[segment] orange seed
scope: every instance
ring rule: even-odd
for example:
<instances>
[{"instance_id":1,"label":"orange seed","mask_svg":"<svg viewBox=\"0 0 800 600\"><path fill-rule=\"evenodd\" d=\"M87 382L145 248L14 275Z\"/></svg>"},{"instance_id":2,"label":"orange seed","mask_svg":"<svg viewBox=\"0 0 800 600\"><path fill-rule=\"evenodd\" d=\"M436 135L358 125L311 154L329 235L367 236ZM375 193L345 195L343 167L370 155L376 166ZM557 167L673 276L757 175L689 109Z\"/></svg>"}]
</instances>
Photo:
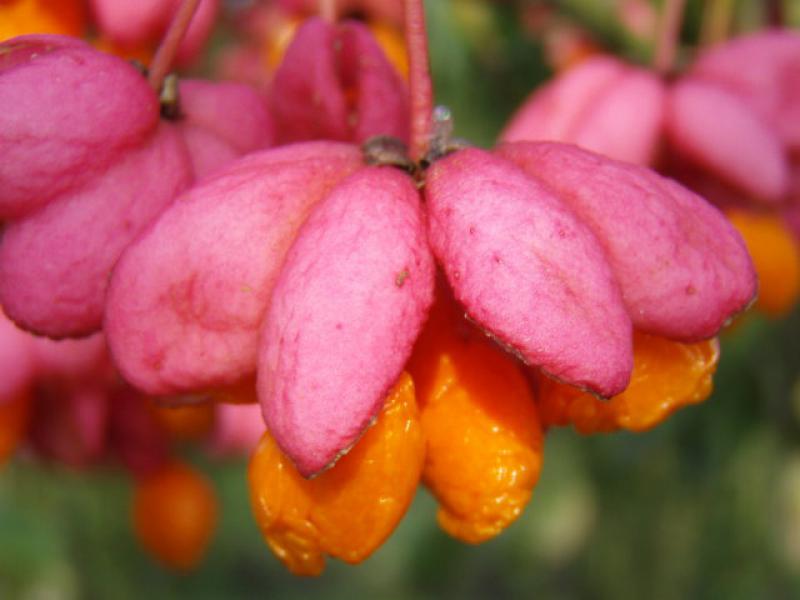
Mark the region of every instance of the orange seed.
<instances>
[{"instance_id":1,"label":"orange seed","mask_svg":"<svg viewBox=\"0 0 800 600\"><path fill-rule=\"evenodd\" d=\"M742 236L752 258L759 280L759 292L755 307L772 317L780 317L792 310L800 295L800 245L782 221L775 216L738 210L728 212L728 218Z\"/></svg>"},{"instance_id":2,"label":"orange seed","mask_svg":"<svg viewBox=\"0 0 800 600\"><path fill-rule=\"evenodd\" d=\"M411 503L421 474L425 447L414 395L414 385L409 375L404 373L388 396L380 415L355 446L331 468L312 479L304 479L281 451L269 433L265 433L250 462L249 481L251 501L256 519L270 548L292 573L299 575L318 575L324 570L325 553L349 563L358 563L366 559L392 532Z\"/></svg>"},{"instance_id":3,"label":"orange seed","mask_svg":"<svg viewBox=\"0 0 800 600\"><path fill-rule=\"evenodd\" d=\"M210 482L199 471L177 461L164 466L153 474L138 482L134 495L133 512L134 530L142 545L156 558L167 566L182 571L188 571L198 564L204 555L213 535L217 520L218 507L215 492Z\"/></svg>"},{"instance_id":4,"label":"orange seed","mask_svg":"<svg viewBox=\"0 0 800 600\"><path fill-rule=\"evenodd\" d=\"M438 518L440 526L452 536L468 543L478 543L496 536L520 515L529 501L541 470L543 446L542 432L535 402L528 383L514 360L485 339L484 335L470 327L446 299L439 299L407 367L417 382L423 430L428 444L423 480L440 503Z\"/></svg>"},{"instance_id":5,"label":"orange seed","mask_svg":"<svg viewBox=\"0 0 800 600\"><path fill-rule=\"evenodd\" d=\"M660 423L676 410L684 406L701 402L709 396L713 387L712 377L719 359L719 345L716 339L690 344L685 344L635 331L634 336L634 367L630 384L624 392L607 400L602 400L589 393L546 377L541 376L538 396L540 415L545 426L571 424L580 432L585 434L623 429L641 431L649 429Z\"/></svg>"}]
</instances>

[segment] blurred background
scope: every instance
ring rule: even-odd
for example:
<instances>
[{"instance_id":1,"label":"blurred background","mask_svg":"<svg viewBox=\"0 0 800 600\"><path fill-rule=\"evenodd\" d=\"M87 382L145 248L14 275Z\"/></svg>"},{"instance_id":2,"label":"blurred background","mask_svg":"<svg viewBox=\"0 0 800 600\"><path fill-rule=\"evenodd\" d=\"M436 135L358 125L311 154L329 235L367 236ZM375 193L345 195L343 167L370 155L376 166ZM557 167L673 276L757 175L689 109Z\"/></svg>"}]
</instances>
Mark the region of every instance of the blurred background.
<instances>
[{"instance_id":1,"label":"blurred background","mask_svg":"<svg viewBox=\"0 0 800 600\"><path fill-rule=\"evenodd\" d=\"M245 460L214 460L189 447L185 455L213 478L221 501L220 524L205 560L197 570L183 576L163 569L138 547L130 525L131 481L125 474L111 467L85 471L42 465L22 449L0 472L0 597L31 600L149 598L518 598L800 598L800 309L780 319L746 314L722 337L722 356L712 397L703 404L681 410L650 433L582 436L571 429L554 429L547 436L543 473L525 514L497 539L474 548L449 539L435 524L435 501L422 490L393 537L364 564L354 567L332 560L323 576L310 580L292 577L267 549L254 522L247 497ZM602 48L634 61L646 62L650 56L654 23L661 3L608 0L521 1L427 0L436 100L453 110L457 134L488 147L516 107L536 87L552 75L560 49ZM758 29L768 18L769 2L729 0L731 33ZM689 52L708 33L704 19L706 2L689 1L681 38ZM213 64L214 48L222 48L234 33L223 23L215 32L205 69ZM782 3L784 22L800 26L800 1ZM229 14L247 4L239 0L226 8Z\"/></svg>"}]
</instances>

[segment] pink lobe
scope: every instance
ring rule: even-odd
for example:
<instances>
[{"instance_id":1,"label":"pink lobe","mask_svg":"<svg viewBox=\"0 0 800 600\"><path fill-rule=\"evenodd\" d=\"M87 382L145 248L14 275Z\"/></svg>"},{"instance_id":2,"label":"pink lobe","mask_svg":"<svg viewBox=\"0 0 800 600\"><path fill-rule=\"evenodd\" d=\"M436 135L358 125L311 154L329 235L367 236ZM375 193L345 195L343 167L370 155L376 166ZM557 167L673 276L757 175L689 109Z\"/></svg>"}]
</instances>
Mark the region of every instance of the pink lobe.
<instances>
[{"instance_id":1,"label":"pink lobe","mask_svg":"<svg viewBox=\"0 0 800 600\"><path fill-rule=\"evenodd\" d=\"M728 319L748 305L755 293L755 277L749 256L739 236L719 211L685 188L644 168L611 160L570 145L551 143L518 143L501 146L497 151L545 184L594 232L604 247L622 291L622 295L634 326L646 332L684 341L693 341L714 336Z\"/></svg>"},{"instance_id":2,"label":"pink lobe","mask_svg":"<svg viewBox=\"0 0 800 600\"><path fill-rule=\"evenodd\" d=\"M64 192L74 190L105 169L123 150L139 143L157 126L159 108L157 99L140 73L121 59L99 52L76 40L59 36L23 36L0 44L0 57L10 48L13 54L24 50L28 59L0 71L0 166L0 217L17 217L29 213Z\"/></svg>"},{"instance_id":3,"label":"pink lobe","mask_svg":"<svg viewBox=\"0 0 800 600\"><path fill-rule=\"evenodd\" d=\"M667 104L666 133L675 150L685 155L687 159L713 172L728 183L765 202L780 202L787 191L789 183L789 166L779 138L758 115L739 99L719 87L696 79L686 78L674 84Z\"/></svg>"},{"instance_id":4,"label":"pink lobe","mask_svg":"<svg viewBox=\"0 0 800 600\"><path fill-rule=\"evenodd\" d=\"M435 163L428 172L426 188L430 243L456 296L473 319L530 363L567 382L611 397L627 386L632 366L632 328L603 249L591 232L550 191L509 162L481 150L467 149Z\"/></svg>"},{"instance_id":5,"label":"pink lobe","mask_svg":"<svg viewBox=\"0 0 800 600\"><path fill-rule=\"evenodd\" d=\"M93 13L100 29L106 37L124 47L133 47L157 42L163 35L179 5L181 0L92 0ZM219 8L219 0L202 0L195 12L189 27L178 51L177 61L181 66L191 62L202 49L213 28Z\"/></svg>"},{"instance_id":6,"label":"pink lobe","mask_svg":"<svg viewBox=\"0 0 800 600\"><path fill-rule=\"evenodd\" d=\"M800 33L792 30L772 29L737 38L703 52L690 70L692 75L722 87L745 102L778 132L783 142L793 149L800 150Z\"/></svg>"},{"instance_id":7,"label":"pink lobe","mask_svg":"<svg viewBox=\"0 0 800 600\"><path fill-rule=\"evenodd\" d=\"M274 126L265 102L255 89L245 84L225 82L209 82L201 80L181 80L180 85L180 103L181 117L178 123L187 143L193 162L196 179L212 172L236 156L271 146L274 139Z\"/></svg>"},{"instance_id":8,"label":"pink lobe","mask_svg":"<svg viewBox=\"0 0 800 600\"><path fill-rule=\"evenodd\" d=\"M91 0L94 16L101 31L113 41L124 46L131 46L155 40L168 22L177 5L177 1L171 0Z\"/></svg>"},{"instance_id":9,"label":"pink lobe","mask_svg":"<svg viewBox=\"0 0 800 600\"><path fill-rule=\"evenodd\" d=\"M305 477L321 471L350 447L380 409L386 394L399 375L425 319L433 296L433 262L427 247L418 193L410 177L392 168L364 168L337 186L309 217L290 250L275 289L262 331L257 384L269 431Z\"/></svg>"},{"instance_id":10,"label":"pink lobe","mask_svg":"<svg viewBox=\"0 0 800 600\"><path fill-rule=\"evenodd\" d=\"M518 111L499 138L503 141L531 141L548 140L570 142L611 157L639 164L647 164L653 159L663 120L664 86L658 78L645 70L632 67L612 57L600 56L585 61L534 93Z\"/></svg>"},{"instance_id":11,"label":"pink lobe","mask_svg":"<svg viewBox=\"0 0 800 600\"><path fill-rule=\"evenodd\" d=\"M300 27L275 74L271 91L272 110L278 125L278 138L281 143L301 140L322 139L362 142L374 135L392 135L406 140L408 136L408 109L407 90L366 27L360 23L349 22L336 26L312 17Z\"/></svg>"},{"instance_id":12,"label":"pink lobe","mask_svg":"<svg viewBox=\"0 0 800 600\"><path fill-rule=\"evenodd\" d=\"M122 155L117 163L84 187L61 198L24 219L9 224L0 243L0 300L10 318L26 329L52 337L82 336L97 331L101 325L107 283L112 268L122 251L189 184L190 168L184 146L174 129L167 125L162 125L147 143Z\"/></svg>"},{"instance_id":13,"label":"pink lobe","mask_svg":"<svg viewBox=\"0 0 800 600\"><path fill-rule=\"evenodd\" d=\"M147 233L124 253L114 272L108 293L105 326L112 354L124 378L148 393L161 394L233 383L255 370L258 331L285 254L310 209L338 182L361 164L360 151L352 145L318 142L284 147L252 154L236 161L180 197Z\"/></svg>"},{"instance_id":14,"label":"pink lobe","mask_svg":"<svg viewBox=\"0 0 800 600\"><path fill-rule=\"evenodd\" d=\"M352 89L357 92L357 103L348 119L356 121L350 124L353 129L353 141L361 143L374 136L381 135L392 136L407 142L409 137L409 106L407 89L367 27L355 21L346 21L340 27L341 50L339 59L341 80L345 90Z\"/></svg>"}]
</instances>

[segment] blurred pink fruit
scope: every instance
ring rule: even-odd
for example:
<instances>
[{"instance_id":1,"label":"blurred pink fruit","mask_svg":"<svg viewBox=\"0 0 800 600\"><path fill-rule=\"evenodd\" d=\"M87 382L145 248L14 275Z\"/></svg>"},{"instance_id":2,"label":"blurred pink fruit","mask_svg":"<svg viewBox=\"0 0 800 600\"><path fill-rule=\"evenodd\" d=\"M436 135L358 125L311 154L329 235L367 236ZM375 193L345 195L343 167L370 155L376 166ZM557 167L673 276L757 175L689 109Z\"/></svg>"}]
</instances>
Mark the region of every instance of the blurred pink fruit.
<instances>
[{"instance_id":1,"label":"blurred pink fruit","mask_svg":"<svg viewBox=\"0 0 800 600\"><path fill-rule=\"evenodd\" d=\"M259 95L242 84L215 84L198 81L181 82L179 114L176 120L158 119L159 100L140 73L124 61L96 51L78 40L59 36L27 36L0 44L0 150L5 154L0 171L0 218L9 219L0 247L0 300L8 316L25 329L51 337L84 336L100 329L109 272L124 248L135 238L197 177L206 175L234 157L272 143L272 122Z\"/></svg>"},{"instance_id":2,"label":"blurred pink fruit","mask_svg":"<svg viewBox=\"0 0 800 600\"><path fill-rule=\"evenodd\" d=\"M161 39L180 4L180 0L91 0L94 17L101 32L121 47L136 47L146 43L154 44ZM185 65L194 60L201 51L213 28L219 9L219 0L201 0L179 49L177 57L178 63Z\"/></svg>"},{"instance_id":3,"label":"blurred pink fruit","mask_svg":"<svg viewBox=\"0 0 800 600\"><path fill-rule=\"evenodd\" d=\"M278 141L282 143L318 139L323 139L361 143L376 135L389 135L408 141L408 92L404 84L365 25L351 20L334 25L317 18L311 18L298 28L296 34L275 74L270 92L271 105L278 129Z\"/></svg>"}]
</instances>

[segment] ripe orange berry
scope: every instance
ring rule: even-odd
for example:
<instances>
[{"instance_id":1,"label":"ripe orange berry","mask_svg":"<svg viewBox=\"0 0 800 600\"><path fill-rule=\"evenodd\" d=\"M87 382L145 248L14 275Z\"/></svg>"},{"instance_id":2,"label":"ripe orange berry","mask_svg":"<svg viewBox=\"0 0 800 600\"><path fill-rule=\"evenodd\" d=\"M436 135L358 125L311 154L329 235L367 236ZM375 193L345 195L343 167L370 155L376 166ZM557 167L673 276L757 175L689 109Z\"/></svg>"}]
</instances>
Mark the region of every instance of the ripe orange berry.
<instances>
[{"instance_id":1,"label":"ripe orange berry","mask_svg":"<svg viewBox=\"0 0 800 600\"><path fill-rule=\"evenodd\" d=\"M782 221L775 216L738 210L729 212L728 218L743 237L753 261L759 280L759 292L755 307L770 316L777 317L783 316L793 308L800 295L800 245Z\"/></svg>"},{"instance_id":2,"label":"ripe orange berry","mask_svg":"<svg viewBox=\"0 0 800 600\"><path fill-rule=\"evenodd\" d=\"M490 343L478 332L469 332L467 323L461 318L462 335L457 331L459 316L439 299L407 367L418 383L418 393L423 430L428 444L423 480L441 505L437 517L441 527L452 536L469 543L478 543L496 536L520 515L528 502L541 470L543 446L542 433L535 402L527 382L515 361Z\"/></svg>"},{"instance_id":3,"label":"ripe orange berry","mask_svg":"<svg viewBox=\"0 0 800 600\"><path fill-rule=\"evenodd\" d=\"M0 404L0 465L4 464L14 452L25 433L28 425L30 410L30 396L26 393L22 393Z\"/></svg>"},{"instance_id":4,"label":"ripe orange berry","mask_svg":"<svg viewBox=\"0 0 800 600\"><path fill-rule=\"evenodd\" d=\"M156 558L167 566L182 571L190 570L201 560L211 540L217 521L218 506L215 493L211 484L201 473L182 463L172 462L137 483L133 507L134 530L142 545Z\"/></svg>"},{"instance_id":5,"label":"ripe orange berry","mask_svg":"<svg viewBox=\"0 0 800 600\"><path fill-rule=\"evenodd\" d=\"M649 429L660 423L676 410L684 406L701 402L709 396L713 387L712 377L719 359L719 345L716 339L690 344L684 344L635 331L634 336L634 367L630 384L624 392L607 400L602 400L589 393L546 377L541 377L537 398L542 422L546 425L571 425L584 434L622 429L641 431Z\"/></svg>"},{"instance_id":6,"label":"ripe orange berry","mask_svg":"<svg viewBox=\"0 0 800 600\"><path fill-rule=\"evenodd\" d=\"M299 575L318 575L324 570L325 553L352 564L365 560L392 532L410 504L418 484L424 458L425 446L414 396L414 382L405 372L388 396L384 406L376 421L364 434L357 444L331 468L312 479L304 479L278 447L269 433L265 434L250 462L249 481L251 500L255 517L270 548L292 573Z\"/></svg>"},{"instance_id":7,"label":"ripe orange berry","mask_svg":"<svg viewBox=\"0 0 800 600\"><path fill-rule=\"evenodd\" d=\"M76 36L80 36L84 30L85 16L82 0L13 0L0 2L0 41L21 35L39 33L59 34Z\"/></svg>"},{"instance_id":8,"label":"ripe orange berry","mask_svg":"<svg viewBox=\"0 0 800 600\"><path fill-rule=\"evenodd\" d=\"M210 432L214 422L215 411L213 402L208 401L176 406L153 405L152 410L157 422L170 438L179 441L198 440L202 439Z\"/></svg>"}]
</instances>

